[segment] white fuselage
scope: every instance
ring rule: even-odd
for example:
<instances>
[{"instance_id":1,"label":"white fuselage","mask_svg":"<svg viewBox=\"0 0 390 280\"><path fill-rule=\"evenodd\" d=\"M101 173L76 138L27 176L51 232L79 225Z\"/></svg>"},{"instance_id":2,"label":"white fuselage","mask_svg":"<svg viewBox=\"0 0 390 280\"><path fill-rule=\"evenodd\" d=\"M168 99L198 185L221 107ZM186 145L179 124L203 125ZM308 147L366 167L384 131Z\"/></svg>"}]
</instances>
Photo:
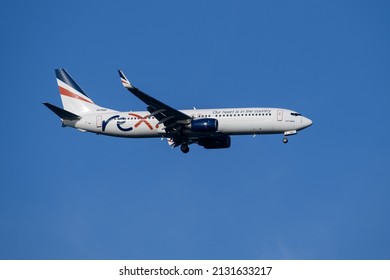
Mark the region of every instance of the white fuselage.
<instances>
[{"instance_id":1,"label":"white fuselage","mask_svg":"<svg viewBox=\"0 0 390 280\"><path fill-rule=\"evenodd\" d=\"M262 134L272 134L277 133L294 134L298 131L307 127L313 124L311 120L293 111L287 109L271 108L227 108L223 109L207 109L179 110L195 119L210 118L218 120L218 132L229 135ZM64 125L74 127L83 131L87 131L99 134L103 134L112 136L134 138L161 137L166 136L165 127L147 111L134 111L127 112L107 111L101 110L101 112L82 115L80 120L63 120Z\"/></svg>"}]
</instances>

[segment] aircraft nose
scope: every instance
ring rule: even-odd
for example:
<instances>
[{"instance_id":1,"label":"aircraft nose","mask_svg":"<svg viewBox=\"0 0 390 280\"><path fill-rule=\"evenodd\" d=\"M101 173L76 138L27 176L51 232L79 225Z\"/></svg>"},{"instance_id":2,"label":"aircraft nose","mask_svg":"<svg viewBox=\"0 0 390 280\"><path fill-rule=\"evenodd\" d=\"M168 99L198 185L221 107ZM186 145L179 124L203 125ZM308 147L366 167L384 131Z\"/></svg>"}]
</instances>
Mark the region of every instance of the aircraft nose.
<instances>
[{"instance_id":1,"label":"aircraft nose","mask_svg":"<svg viewBox=\"0 0 390 280\"><path fill-rule=\"evenodd\" d=\"M303 123L305 128L311 126L313 123L313 121L308 118L304 117L303 118Z\"/></svg>"}]
</instances>

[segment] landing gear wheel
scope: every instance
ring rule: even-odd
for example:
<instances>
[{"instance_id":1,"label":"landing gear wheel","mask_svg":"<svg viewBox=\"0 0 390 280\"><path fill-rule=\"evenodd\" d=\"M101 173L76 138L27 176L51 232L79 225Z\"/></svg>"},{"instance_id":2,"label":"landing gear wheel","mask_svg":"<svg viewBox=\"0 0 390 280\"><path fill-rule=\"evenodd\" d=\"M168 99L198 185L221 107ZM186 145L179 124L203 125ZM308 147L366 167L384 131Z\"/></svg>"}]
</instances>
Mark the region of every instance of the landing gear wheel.
<instances>
[{"instance_id":1,"label":"landing gear wheel","mask_svg":"<svg viewBox=\"0 0 390 280\"><path fill-rule=\"evenodd\" d=\"M182 144L181 147L181 151L184 153L188 153L189 152L189 148L187 144Z\"/></svg>"},{"instance_id":2,"label":"landing gear wheel","mask_svg":"<svg viewBox=\"0 0 390 280\"><path fill-rule=\"evenodd\" d=\"M283 143L286 143L284 144L288 143L288 138L284 137L283 139Z\"/></svg>"}]
</instances>

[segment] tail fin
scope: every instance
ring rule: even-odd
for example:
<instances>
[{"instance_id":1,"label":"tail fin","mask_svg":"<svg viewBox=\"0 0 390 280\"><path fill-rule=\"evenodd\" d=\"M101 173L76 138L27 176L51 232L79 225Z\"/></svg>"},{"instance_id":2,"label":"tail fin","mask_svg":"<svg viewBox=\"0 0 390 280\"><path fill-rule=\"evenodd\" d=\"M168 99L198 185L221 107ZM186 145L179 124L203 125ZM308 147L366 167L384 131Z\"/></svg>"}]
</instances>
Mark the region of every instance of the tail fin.
<instances>
[{"instance_id":1,"label":"tail fin","mask_svg":"<svg viewBox=\"0 0 390 280\"><path fill-rule=\"evenodd\" d=\"M97 110L102 108L94 103L72 78L65 69L56 69L55 71L58 85L64 110L68 111L77 115L82 114L86 114L96 112Z\"/></svg>"}]
</instances>

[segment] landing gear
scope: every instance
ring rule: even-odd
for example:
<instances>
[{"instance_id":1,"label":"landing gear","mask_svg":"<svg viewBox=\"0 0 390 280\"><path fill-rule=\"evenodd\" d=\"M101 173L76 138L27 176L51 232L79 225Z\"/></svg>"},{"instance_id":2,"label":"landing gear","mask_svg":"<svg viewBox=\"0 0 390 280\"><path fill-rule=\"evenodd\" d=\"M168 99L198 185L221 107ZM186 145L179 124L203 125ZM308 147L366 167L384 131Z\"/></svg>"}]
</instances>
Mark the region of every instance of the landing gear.
<instances>
[{"instance_id":1,"label":"landing gear","mask_svg":"<svg viewBox=\"0 0 390 280\"><path fill-rule=\"evenodd\" d=\"M297 134L297 131L295 130L291 130L289 131L285 131L284 134L283 143L286 143L284 144L288 143L288 139L287 136L289 136Z\"/></svg>"},{"instance_id":2,"label":"landing gear","mask_svg":"<svg viewBox=\"0 0 390 280\"><path fill-rule=\"evenodd\" d=\"M182 144L181 147L180 146L182 152L184 153L188 153L189 152L189 148L187 144Z\"/></svg>"}]
</instances>

